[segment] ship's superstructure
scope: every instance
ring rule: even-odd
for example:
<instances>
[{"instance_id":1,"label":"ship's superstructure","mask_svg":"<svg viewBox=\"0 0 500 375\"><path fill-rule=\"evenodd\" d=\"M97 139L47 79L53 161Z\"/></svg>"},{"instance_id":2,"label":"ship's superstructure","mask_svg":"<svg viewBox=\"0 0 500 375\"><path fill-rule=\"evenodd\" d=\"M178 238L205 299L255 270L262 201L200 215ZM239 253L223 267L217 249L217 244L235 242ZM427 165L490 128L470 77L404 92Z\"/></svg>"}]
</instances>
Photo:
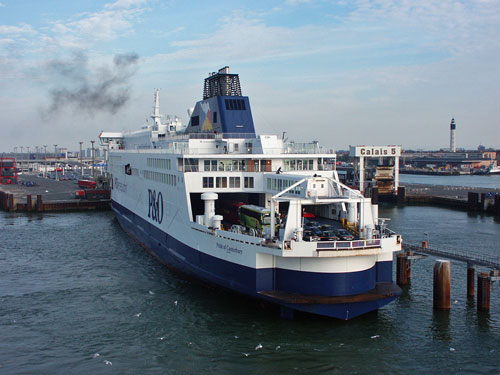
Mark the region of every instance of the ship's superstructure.
<instances>
[{"instance_id":1,"label":"ship's superstructure","mask_svg":"<svg viewBox=\"0 0 500 375\"><path fill-rule=\"evenodd\" d=\"M274 135L258 135L255 131L248 97L242 96L238 74L229 74L229 68L225 67L205 80L203 98L190 112L188 127L183 127L177 118L169 118L163 125L159 112L159 94L157 90L151 123L137 131L128 133L101 133L100 141L109 148L109 170L112 192L112 206L122 227L140 242L161 261L187 274L227 289L279 304L284 314L299 310L344 319L348 319L378 308L395 299L402 292L392 281L392 267L393 253L401 249L401 237L386 228L384 219L378 219L378 207L360 193L340 183L335 168L335 154L323 150L317 142L295 143Z\"/></svg>"}]
</instances>

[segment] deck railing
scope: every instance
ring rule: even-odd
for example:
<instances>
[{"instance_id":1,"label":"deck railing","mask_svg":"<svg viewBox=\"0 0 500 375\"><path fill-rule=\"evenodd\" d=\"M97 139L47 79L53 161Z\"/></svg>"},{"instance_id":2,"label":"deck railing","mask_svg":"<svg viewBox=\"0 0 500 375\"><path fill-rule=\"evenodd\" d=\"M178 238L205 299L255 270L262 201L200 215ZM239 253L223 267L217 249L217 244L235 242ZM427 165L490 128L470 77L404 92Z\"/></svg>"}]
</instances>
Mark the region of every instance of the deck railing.
<instances>
[{"instance_id":1,"label":"deck railing","mask_svg":"<svg viewBox=\"0 0 500 375\"><path fill-rule=\"evenodd\" d=\"M369 239L367 240L342 241L327 241L317 242L317 250L356 250L370 248L381 247L381 239Z\"/></svg>"}]
</instances>

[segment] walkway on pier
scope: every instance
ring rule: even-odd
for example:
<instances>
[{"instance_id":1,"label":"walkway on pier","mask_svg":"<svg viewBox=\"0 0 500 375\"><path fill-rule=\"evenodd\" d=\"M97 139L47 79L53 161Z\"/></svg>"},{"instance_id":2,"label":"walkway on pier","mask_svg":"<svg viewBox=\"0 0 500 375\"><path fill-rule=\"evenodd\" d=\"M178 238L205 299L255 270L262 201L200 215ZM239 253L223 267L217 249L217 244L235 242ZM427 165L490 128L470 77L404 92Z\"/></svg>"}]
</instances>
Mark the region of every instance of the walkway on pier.
<instances>
[{"instance_id":1,"label":"walkway on pier","mask_svg":"<svg viewBox=\"0 0 500 375\"><path fill-rule=\"evenodd\" d=\"M439 250L415 245L406 243L403 242L403 250L408 251L412 251L416 253L431 255L444 258L449 259L465 262L469 264L474 265L482 266L492 268L500 270L500 257L494 257L480 254L469 251L463 251L447 249L445 250Z\"/></svg>"}]
</instances>

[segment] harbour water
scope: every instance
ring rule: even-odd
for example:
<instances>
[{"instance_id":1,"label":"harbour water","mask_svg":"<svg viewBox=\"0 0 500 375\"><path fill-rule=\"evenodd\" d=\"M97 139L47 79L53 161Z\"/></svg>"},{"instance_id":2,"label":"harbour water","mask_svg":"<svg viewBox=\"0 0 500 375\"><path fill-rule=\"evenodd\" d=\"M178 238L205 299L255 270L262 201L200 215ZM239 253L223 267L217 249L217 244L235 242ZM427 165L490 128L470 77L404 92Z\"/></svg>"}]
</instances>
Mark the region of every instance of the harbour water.
<instances>
[{"instance_id":1,"label":"harbour water","mask_svg":"<svg viewBox=\"0 0 500 375\"><path fill-rule=\"evenodd\" d=\"M452 308L450 312L432 311L432 269L435 259L430 257L412 263L412 283L398 300L375 312L347 322L304 315L293 321L281 320L275 311L263 308L257 304L180 277L155 260L123 232L110 212L27 215L0 212L0 224L3 234L0 253L0 373L11 374L38 373L117 374L347 374L468 373L491 374L500 372L500 291L497 284L492 288L490 313L477 313L474 302L466 300L466 265L452 261ZM379 216L392 218L388 226L402 234L407 241L417 242L427 237L431 244L472 249L492 255L500 255L499 235L500 223L491 216L423 206L396 207L382 205Z\"/></svg>"}]
</instances>

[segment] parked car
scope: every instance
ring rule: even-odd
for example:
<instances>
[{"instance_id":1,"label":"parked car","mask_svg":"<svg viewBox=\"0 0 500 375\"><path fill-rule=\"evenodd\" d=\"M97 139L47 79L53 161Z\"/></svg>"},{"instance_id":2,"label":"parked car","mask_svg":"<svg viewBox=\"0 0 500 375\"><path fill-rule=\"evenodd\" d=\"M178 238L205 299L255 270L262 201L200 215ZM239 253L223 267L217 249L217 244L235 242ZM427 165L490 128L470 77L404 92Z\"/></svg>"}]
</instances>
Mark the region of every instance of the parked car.
<instances>
[{"instance_id":1,"label":"parked car","mask_svg":"<svg viewBox=\"0 0 500 375\"><path fill-rule=\"evenodd\" d=\"M327 224L324 224L320 226L320 229L323 231L333 231L334 229L331 225Z\"/></svg>"},{"instance_id":2,"label":"parked car","mask_svg":"<svg viewBox=\"0 0 500 375\"><path fill-rule=\"evenodd\" d=\"M320 237L321 241L336 241L340 240L340 239L333 230L323 230L325 231L321 231Z\"/></svg>"},{"instance_id":3,"label":"parked car","mask_svg":"<svg viewBox=\"0 0 500 375\"><path fill-rule=\"evenodd\" d=\"M321 238L314 232L316 231L309 230L305 230L303 233L303 240L306 241L319 241Z\"/></svg>"},{"instance_id":4,"label":"parked car","mask_svg":"<svg viewBox=\"0 0 500 375\"><path fill-rule=\"evenodd\" d=\"M335 234L341 239L346 241L350 241L354 240L354 236L348 230L344 229L337 229L336 231L335 229Z\"/></svg>"},{"instance_id":5,"label":"parked car","mask_svg":"<svg viewBox=\"0 0 500 375\"><path fill-rule=\"evenodd\" d=\"M307 221L304 225L304 230L314 230L319 231L320 229L320 224L318 222L314 221Z\"/></svg>"}]
</instances>

